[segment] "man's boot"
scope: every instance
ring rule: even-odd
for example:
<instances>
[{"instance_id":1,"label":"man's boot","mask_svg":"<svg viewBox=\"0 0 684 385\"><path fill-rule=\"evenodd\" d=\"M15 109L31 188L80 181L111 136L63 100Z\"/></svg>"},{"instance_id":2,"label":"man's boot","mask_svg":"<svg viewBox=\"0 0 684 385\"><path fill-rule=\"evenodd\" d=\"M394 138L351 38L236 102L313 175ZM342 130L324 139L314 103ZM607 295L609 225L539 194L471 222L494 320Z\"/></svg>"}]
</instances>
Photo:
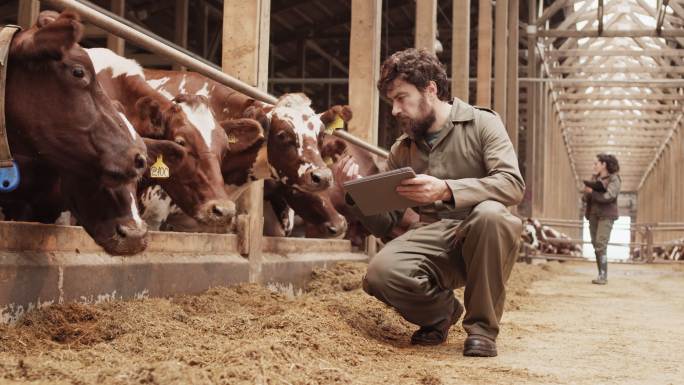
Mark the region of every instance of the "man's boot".
<instances>
[{"instance_id":1,"label":"man's boot","mask_svg":"<svg viewBox=\"0 0 684 385\"><path fill-rule=\"evenodd\" d=\"M596 257L599 272L598 277L591 282L594 284L604 285L607 284L607 256L605 254Z\"/></svg>"}]
</instances>

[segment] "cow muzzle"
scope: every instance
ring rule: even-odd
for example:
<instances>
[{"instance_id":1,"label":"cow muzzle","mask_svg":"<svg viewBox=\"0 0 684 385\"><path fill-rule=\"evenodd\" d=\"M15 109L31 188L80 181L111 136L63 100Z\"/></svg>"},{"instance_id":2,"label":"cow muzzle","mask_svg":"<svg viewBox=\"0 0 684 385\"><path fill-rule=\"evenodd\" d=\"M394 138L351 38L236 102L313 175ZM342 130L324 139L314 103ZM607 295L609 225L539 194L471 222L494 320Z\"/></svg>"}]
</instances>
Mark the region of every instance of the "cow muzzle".
<instances>
[{"instance_id":1,"label":"cow muzzle","mask_svg":"<svg viewBox=\"0 0 684 385\"><path fill-rule=\"evenodd\" d=\"M114 234L104 242L97 242L103 247L107 253L114 255L132 255L141 252L147 248L148 244L148 240L147 236L148 232L146 224L143 222L138 223L134 222L128 223L119 223L115 225Z\"/></svg>"},{"instance_id":2,"label":"cow muzzle","mask_svg":"<svg viewBox=\"0 0 684 385\"><path fill-rule=\"evenodd\" d=\"M196 216L196 219L203 224L222 225L228 224L236 214L236 208L235 203L229 200L212 200L202 205L201 205Z\"/></svg>"},{"instance_id":3,"label":"cow muzzle","mask_svg":"<svg viewBox=\"0 0 684 385\"><path fill-rule=\"evenodd\" d=\"M302 190L309 192L315 192L324 190L331 186L333 179L332 171L328 168L319 168L307 172L303 177L304 183L300 186Z\"/></svg>"}]
</instances>

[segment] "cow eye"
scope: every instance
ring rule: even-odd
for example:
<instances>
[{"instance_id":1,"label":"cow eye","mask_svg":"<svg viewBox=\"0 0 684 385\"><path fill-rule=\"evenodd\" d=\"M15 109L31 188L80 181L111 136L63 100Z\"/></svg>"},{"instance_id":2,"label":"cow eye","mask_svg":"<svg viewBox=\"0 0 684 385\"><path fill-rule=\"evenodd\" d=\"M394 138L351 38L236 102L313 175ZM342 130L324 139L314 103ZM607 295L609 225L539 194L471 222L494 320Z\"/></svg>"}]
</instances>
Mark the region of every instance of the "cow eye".
<instances>
[{"instance_id":1,"label":"cow eye","mask_svg":"<svg viewBox=\"0 0 684 385\"><path fill-rule=\"evenodd\" d=\"M79 67L76 67L72 69L72 75L78 78L82 78L85 76L85 72L83 68Z\"/></svg>"},{"instance_id":2,"label":"cow eye","mask_svg":"<svg viewBox=\"0 0 684 385\"><path fill-rule=\"evenodd\" d=\"M176 137L174 140L174 142L181 146L185 146L186 142L184 138L180 137Z\"/></svg>"},{"instance_id":3,"label":"cow eye","mask_svg":"<svg viewBox=\"0 0 684 385\"><path fill-rule=\"evenodd\" d=\"M286 132L285 131L281 131L276 135L279 141L284 142L288 139L288 136Z\"/></svg>"}]
</instances>

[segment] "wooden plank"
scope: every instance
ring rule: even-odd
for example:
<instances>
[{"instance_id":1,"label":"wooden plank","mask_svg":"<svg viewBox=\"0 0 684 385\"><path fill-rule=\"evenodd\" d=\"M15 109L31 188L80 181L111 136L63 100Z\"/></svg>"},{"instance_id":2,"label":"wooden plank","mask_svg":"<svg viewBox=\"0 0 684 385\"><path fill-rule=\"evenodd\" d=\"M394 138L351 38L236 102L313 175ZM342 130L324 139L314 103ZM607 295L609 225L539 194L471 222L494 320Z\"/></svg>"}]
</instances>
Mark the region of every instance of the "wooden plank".
<instances>
[{"instance_id":1,"label":"wooden plank","mask_svg":"<svg viewBox=\"0 0 684 385\"><path fill-rule=\"evenodd\" d=\"M235 0L224 0L223 21L222 66L225 72L265 91L268 78L268 60L270 17L270 0L255 0L251 1ZM253 182L238 202L238 215L246 225L239 234L242 243L248 245L246 252L250 265L250 282L260 282L262 278L262 268L263 258L262 249L263 227L263 181Z\"/></svg>"},{"instance_id":2,"label":"wooden plank","mask_svg":"<svg viewBox=\"0 0 684 385\"><path fill-rule=\"evenodd\" d=\"M494 64L495 68L494 105L494 109L500 116L503 122L507 122L507 105L506 101L508 80L507 79L507 65L508 57L507 53L508 45L508 5L506 1L497 1L495 7L495 49Z\"/></svg>"},{"instance_id":3,"label":"wooden plank","mask_svg":"<svg viewBox=\"0 0 684 385\"><path fill-rule=\"evenodd\" d=\"M508 80L507 91L507 102L506 127L515 150L518 154L518 147L519 101L518 76L519 54L519 0L509 0L508 21L508 28L509 32L508 45L507 76Z\"/></svg>"},{"instance_id":4,"label":"wooden plank","mask_svg":"<svg viewBox=\"0 0 684 385\"><path fill-rule=\"evenodd\" d=\"M452 23L452 39L453 45L451 54L452 64L451 72L452 74L451 93L452 97L456 97L468 103L469 101L469 84L470 40L470 0L453 0Z\"/></svg>"},{"instance_id":5,"label":"wooden plank","mask_svg":"<svg viewBox=\"0 0 684 385\"><path fill-rule=\"evenodd\" d=\"M421 1L416 1L416 11L415 34L414 47L427 49L430 52L435 53L435 42L437 31L437 0L423 0Z\"/></svg>"},{"instance_id":6,"label":"wooden plank","mask_svg":"<svg viewBox=\"0 0 684 385\"><path fill-rule=\"evenodd\" d=\"M594 56L599 57L609 57L618 56L637 57L641 56L658 57L680 57L684 56L684 49L642 49L640 50L624 49L602 50L592 49L567 49L563 50L551 50L545 53L551 58L574 57Z\"/></svg>"},{"instance_id":7,"label":"wooden plank","mask_svg":"<svg viewBox=\"0 0 684 385\"><path fill-rule=\"evenodd\" d=\"M188 34L189 12L189 0L176 0L175 5L175 17L174 40L176 44L184 48L188 48ZM185 70L185 67L174 64L173 67L174 70Z\"/></svg>"},{"instance_id":8,"label":"wooden plank","mask_svg":"<svg viewBox=\"0 0 684 385\"><path fill-rule=\"evenodd\" d=\"M646 111L674 111L681 110L682 107L674 104L664 105L652 105L630 106L621 105L619 106L612 106L596 105L584 103L579 103L575 104L562 104L558 106L562 110L596 111L601 110L616 110L614 111L623 110Z\"/></svg>"},{"instance_id":9,"label":"wooden plank","mask_svg":"<svg viewBox=\"0 0 684 385\"><path fill-rule=\"evenodd\" d=\"M125 40L114 35L107 33L107 48L111 50L120 56L124 56L125 52ZM126 0L111 0L111 4L110 8L111 12L119 16L124 17L125 13L125 4Z\"/></svg>"},{"instance_id":10,"label":"wooden plank","mask_svg":"<svg viewBox=\"0 0 684 385\"><path fill-rule=\"evenodd\" d=\"M634 65L617 67L611 66L581 65L575 66L566 66L564 65L551 68L550 71L551 74L600 74L613 73L617 71L624 74L641 74L645 73L650 74L684 74L684 67L670 66L638 66Z\"/></svg>"},{"instance_id":11,"label":"wooden plank","mask_svg":"<svg viewBox=\"0 0 684 385\"><path fill-rule=\"evenodd\" d=\"M527 97L525 105L527 115L525 125L526 130L525 169L526 193L529 210L526 214L530 216L535 216L539 213L535 208L535 197L537 188L536 179L535 159L538 148L536 137L536 132L538 129L536 122L537 107L536 102L536 93L537 85L533 83L526 83ZM528 8L527 51L528 62L527 63L527 77L536 78L538 65L536 46L537 38L535 25L537 16L537 1L527 1Z\"/></svg>"},{"instance_id":12,"label":"wooden plank","mask_svg":"<svg viewBox=\"0 0 684 385\"><path fill-rule=\"evenodd\" d=\"M37 0L19 0L18 9L17 20L17 24L23 28L26 29L30 28L35 22L37 18L40 11L40 2Z\"/></svg>"},{"instance_id":13,"label":"wooden plank","mask_svg":"<svg viewBox=\"0 0 684 385\"><path fill-rule=\"evenodd\" d=\"M382 0L352 0L351 31L349 65L349 103L354 115L353 119L349 122L349 132L371 144L377 144L378 107L379 93L376 86L379 75L381 41L380 37L382 4Z\"/></svg>"},{"instance_id":14,"label":"wooden plank","mask_svg":"<svg viewBox=\"0 0 684 385\"><path fill-rule=\"evenodd\" d=\"M557 100L665 100L669 101L680 100L684 100L684 95L676 94L647 94L643 93L635 94L596 94L592 93L584 94L570 94L564 93L558 96Z\"/></svg>"},{"instance_id":15,"label":"wooden plank","mask_svg":"<svg viewBox=\"0 0 684 385\"><path fill-rule=\"evenodd\" d=\"M552 30L538 30L538 36L546 38L630 38L650 37L654 38L658 37L669 38L679 38L684 37L684 30L663 30L660 35L654 30L637 29L631 30L604 30L599 36L599 31L595 29L581 30L564 30L554 29Z\"/></svg>"},{"instance_id":16,"label":"wooden plank","mask_svg":"<svg viewBox=\"0 0 684 385\"><path fill-rule=\"evenodd\" d=\"M487 107L491 107L491 89L492 67L492 30L493 26L492 19L492 6L490 1L479 1L478 18L478 47L477 70L476 104L480 106Z\"/></svg>"}]
</instances>

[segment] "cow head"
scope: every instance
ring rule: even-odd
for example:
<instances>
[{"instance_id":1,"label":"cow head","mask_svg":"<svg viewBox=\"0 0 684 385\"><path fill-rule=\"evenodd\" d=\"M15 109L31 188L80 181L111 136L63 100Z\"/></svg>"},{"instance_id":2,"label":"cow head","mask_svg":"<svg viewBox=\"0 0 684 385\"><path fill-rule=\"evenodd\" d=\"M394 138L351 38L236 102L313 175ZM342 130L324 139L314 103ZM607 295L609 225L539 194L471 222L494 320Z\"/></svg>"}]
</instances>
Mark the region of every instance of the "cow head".
<instances>
[{"instance_id":1,"label":"cow head","mask_svg":"<svg viewBox=\"0 0 684 385\"><path fill-rule=\"evenodd\" d=\"M114 255L131 255L143 251L147 246L147 227L140 217L135 196L136 183L130 183L111 188L103 186L94 181L76 177L70 175L61 178L61 189L69 209L78 222L94 240L99 245L107 252Z\"/></svg>"},{"instance_id":2,"label":"cow head","mask_svg":"<svg viewBox=\"0 0 684 385\"><path fill-rule=\"evenodd\" d=\"M224 130L215 124L215 119L206 119L201 116L207 114L212 117L210 110L206 109L206 103L198 103L197 97L184 95L175 99L173 104L164 110L160 109L157 102L147 96L136 102L141 111L147 111L144 116L147 121L160 127L161 133L160 138L145 138L151 165L160 155L169 170L169 178L159 179L158 182L174 202L187 214L202 223L213 224L224 224L229 222L235 214L235 203L229 200L223 188L223 183L218 156L211 150L212 146L225 146L218 143L226 140Z\"/></svg>"},{"instance_id":3,"label":"cow head","mask_svg":"<svg viewBox=\"0 0 684 385\"><path fill-rule=\"evenodd\" d=\"M142 140L114 108L110 99L106 97L97 81L92 63L85 51L77 44L82 36L83 27L76 14L65 12L60 14L48 11L42 13L34 26L16 34L10 48L7 82L7 125L17 132L38 153L61 171L78 174L89 178L100 177L107 186L120 186L140 177L146 166L145 148Z\"/></svg>"},{"instance_id":4,"label":"cow head","mask_svg":"<svg viewBox=\"0 0 684 385\"><path fill-rule=\"evenodd\" d=\"M304 94L284 94L273 107L262 107L257 103L245 110L245 117L250 117L259 121L267 132L267 149L268 161L274 172L273 177L288 185L309 192L324 190L332 184L332 174L321 158L318 146L325 129L325 123L321 120L321 116L314 113L310 106L311 102Z\"/></svg>"}]
</instances>

